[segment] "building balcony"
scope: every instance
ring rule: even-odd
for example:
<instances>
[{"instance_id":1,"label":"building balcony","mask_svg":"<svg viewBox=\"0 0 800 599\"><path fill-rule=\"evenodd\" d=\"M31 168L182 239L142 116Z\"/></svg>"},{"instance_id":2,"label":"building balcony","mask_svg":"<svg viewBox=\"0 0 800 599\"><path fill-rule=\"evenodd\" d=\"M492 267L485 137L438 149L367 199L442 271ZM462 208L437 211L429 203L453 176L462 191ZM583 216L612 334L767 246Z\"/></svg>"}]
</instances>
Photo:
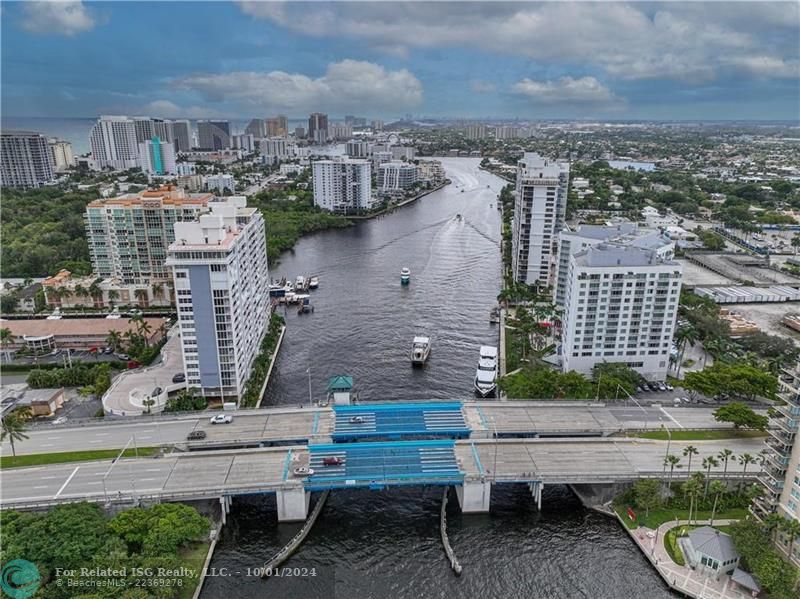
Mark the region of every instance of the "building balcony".
<instances>
[{"instance_id":1,"label":"building balcony","mask_svg":"<svg viewBox=\"0 0 800 599\"><path fill-rule=\"evenodd\" d=\"M768 429L771 435L767 437L765 441L768 447L779 457L788 459L792 451L792 442L787 442L775 435L772 435L772 429Z\"/></svg>"},{"instance_id":2,"label":"building balcony","mask_svg":"<svg viewBox=\"0 0 800 599\"><path fill-rule=\"evenodd\" d=\"M791 458L787 455L782 455L771 449L763 454L765 459L765 467L771 469L785 473Z\"/></svg>"},{"instance_id":3,"label":"building balcony","mask_svg":"<svg viewBox=\"0 0 800 599\"><path fill-rule=\"evenodd\" d=\"M766 489L771 492L779 495L782 493L784 486L784 481L780 479L780 481L773 477L762 472L757 476L756 480Z\"/></svg>"},{"instance_id":4,"label":"building balcony","mask_svg":"<svg viewBox=\"0 0 800 599\"><path fill-rule=\"evenodd\" d=\"M796 421L800 419L800 405L795 405L790 403L775 405L775 410L784 418L777 418L774 420L781 420L785 418Z\"/></svg>"},{"instance_id":5,"label":"building balcony","mask_svg":"<svg viewBox=\"0 0 800 599\"><path fill-rule=\"evenodd\" d=\"M778 429L788 435L795 435L798 430L798 421L796 416L793 418L775 418L771 419L770 424L773 427Z\"/></svg>"},{"instance_id":6,"label":"building balcony","mask_svg":"<svg viewBox=\"0 0 800 599\"><path fill-rule=\"evenodd\" d=\"M796 434L797 428L796 424L794 427L794 431L788 430L783 426L779 425L778 426L774 426L768 429L768 433L777 441L788 448L788 451L781 451L781 453L790 453Z\"/></svg>"},{"instance_id":7,"label":"building balcony","mask_svg":"<svg viewBox=\"0 0 800 599\"><path fill-rule=\"evenodd\" d=\"M753 502L753 506L755 510L767 514L774 513L779 501L780 494L774 494L767 488L764 489L764 494L756 498Z\"/></svg>"}]
</instances>

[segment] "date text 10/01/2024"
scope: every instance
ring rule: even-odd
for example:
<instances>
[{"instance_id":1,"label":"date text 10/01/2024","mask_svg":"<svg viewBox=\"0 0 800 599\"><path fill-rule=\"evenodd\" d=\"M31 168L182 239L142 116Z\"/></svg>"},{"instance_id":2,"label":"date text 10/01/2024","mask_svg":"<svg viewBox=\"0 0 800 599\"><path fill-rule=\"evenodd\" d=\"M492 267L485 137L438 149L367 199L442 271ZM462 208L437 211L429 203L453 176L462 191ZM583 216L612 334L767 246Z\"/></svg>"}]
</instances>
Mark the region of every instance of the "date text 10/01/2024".
<instances>
[{"instance_id":1,"label":"date text 10/01/2024","mask_svg":"<svg viewBox=\"0 0 800 599\"><path fill-rule=\"evenodd\" d=\"M204 575L208 577L227 577L239 575L258 577L317 577L317 568L293 567L283 567L269 568L261 566L256 568L247 567L244 571L234 570L225 567L219 568L210 568L205 571Z\"/></svg>"}]
</instances>

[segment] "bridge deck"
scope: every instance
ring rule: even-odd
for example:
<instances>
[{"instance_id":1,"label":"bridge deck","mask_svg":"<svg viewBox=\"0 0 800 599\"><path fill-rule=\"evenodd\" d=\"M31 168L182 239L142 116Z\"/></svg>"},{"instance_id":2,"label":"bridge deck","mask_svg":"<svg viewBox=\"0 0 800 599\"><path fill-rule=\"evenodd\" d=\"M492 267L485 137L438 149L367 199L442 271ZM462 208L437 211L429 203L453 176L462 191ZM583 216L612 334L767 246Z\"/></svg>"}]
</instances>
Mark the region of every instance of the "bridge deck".
<instances>
[{"instance_id":1,"label":"bridge deck","mask_svg":"<svg viewBox=\"0 0 800 599\"><path fill-rule=\"evenodd\" d=\"M368 438L385 438L392 439L412 436L417 437L468 437L471 429L466 425L461 402L419 403L394 402L389 404L367 404L352 406L338 406L334 407L335 417L335 429L331 435L332 440L340 442Z\"/></svg>"},{"instance_id":2,"label":"bridge deck","mask_svg":"<svg viewBox=\"0 0 800 599\"><path fill-rule=\"evenodd\" d=\"M307 489L314 490L345 487L367 487L378 488L390 485L449 484L462 481L463 477L455 458L453 441L419 441L409 442L334 444L315 445L309 446L310 465L314 472L305 483ZM342 460L342 464L326 466L322 461L327 457L335 457Z\"/></svg>"}]
</instances>

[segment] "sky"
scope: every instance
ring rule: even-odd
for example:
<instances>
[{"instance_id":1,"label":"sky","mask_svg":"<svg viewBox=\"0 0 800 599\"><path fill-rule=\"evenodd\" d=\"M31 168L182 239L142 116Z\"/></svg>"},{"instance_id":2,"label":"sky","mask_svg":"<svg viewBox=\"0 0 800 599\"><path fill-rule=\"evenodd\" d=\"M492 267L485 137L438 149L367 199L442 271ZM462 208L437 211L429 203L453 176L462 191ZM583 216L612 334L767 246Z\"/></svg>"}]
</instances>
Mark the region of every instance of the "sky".
<instances>
[{"instance_id":1,"label":"sky","mask_svg":"<svg viewBox=\"0 0 800 599\"><path fill-rule=\"evenodd\" d=\"M580 119L728 119L800 121L800 2L705 2L391 2L89 2L58 0L2 3L1 108L4 116L88 117L103 114L146 115L165 118L264 117L280 113L299 118L317 110L338 118L348 114L391 120L406 115L463 118Z\"/></svg>"}]
</instances>

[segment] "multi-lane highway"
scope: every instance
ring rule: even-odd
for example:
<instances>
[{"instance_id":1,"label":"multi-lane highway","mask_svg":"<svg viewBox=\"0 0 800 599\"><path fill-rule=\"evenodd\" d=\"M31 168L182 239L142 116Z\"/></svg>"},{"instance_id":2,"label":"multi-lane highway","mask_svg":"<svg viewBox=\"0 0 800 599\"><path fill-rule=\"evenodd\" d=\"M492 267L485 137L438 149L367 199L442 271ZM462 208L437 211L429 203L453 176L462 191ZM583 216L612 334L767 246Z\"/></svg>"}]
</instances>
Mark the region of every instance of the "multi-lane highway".
<instances>
[{"instance_id":1,"label":"multi-lane highway","mask_svg":"<svg viewBox=\"0 0 800 599\"><path fill-rule=\"evenodd\" d=\"M283 407L235 412L231 424L213 425L209 422L211 414L170 417L166 415L118 420L109 420L78 425L41 425L31 429L26 440L16 442L17 454L51 453L90 449L116 449L134 441L139 446L173 445L186 442L188 434L195 430L205 431L206 439L191 443L196 448L309 441L326 442L334 429L335 416L331 408ZM464 420L472 431L471 438L503 437L536 435L607 435L627 430L668 428L673 429L705 429L730 427L714 420L712 407L605 407L580 403L558 404L518 402L465 402L463 406ZM0 449L4 456L11 452L6 441ZM370 404L361 404L367 410Z\"/></svg>"}]
</instances>

